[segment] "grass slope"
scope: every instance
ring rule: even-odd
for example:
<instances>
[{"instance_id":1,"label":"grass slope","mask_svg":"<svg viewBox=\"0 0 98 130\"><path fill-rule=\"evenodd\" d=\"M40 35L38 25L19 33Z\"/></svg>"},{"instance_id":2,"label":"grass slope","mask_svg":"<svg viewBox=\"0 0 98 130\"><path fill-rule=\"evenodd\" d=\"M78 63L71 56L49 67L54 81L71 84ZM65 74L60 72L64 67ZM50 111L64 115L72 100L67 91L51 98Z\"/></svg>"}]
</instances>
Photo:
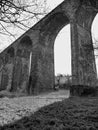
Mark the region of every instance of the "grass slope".
<instances>
[{"instance_id":1,"label":"grass slope","mask_svg":"<svg viewBox=\"0 0 98 130\"><path fill-rule=\"evenodd\" d=\"M98 130L98 97L88 98L90 97L86 98L73 97L65 100L61 102L58 102L42 108L38 111L33 114L29 117L25 117L22 119L18 121L13 123L13 124L6 125L2 127L0 127L0 130Z\"/></svg>"}]
</instances>

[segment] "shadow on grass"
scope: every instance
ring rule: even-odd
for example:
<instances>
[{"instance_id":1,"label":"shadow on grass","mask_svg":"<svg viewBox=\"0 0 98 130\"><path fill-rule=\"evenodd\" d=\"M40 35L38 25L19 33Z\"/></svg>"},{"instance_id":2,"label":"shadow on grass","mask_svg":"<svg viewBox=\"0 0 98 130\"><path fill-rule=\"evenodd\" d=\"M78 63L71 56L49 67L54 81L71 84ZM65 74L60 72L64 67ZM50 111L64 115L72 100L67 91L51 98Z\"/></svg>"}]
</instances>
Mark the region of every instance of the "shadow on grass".
<instances>
[{"instance_id":1,"label":"shadow on grass","mask_svg":"<svg viewBox=\"0 0 98 130\"><path fill-rule=\"evenodd\" d=\"M7 125L0 127L0 130L98 130L98 97L86 98L73 97L71 98L63 100L65 101L54 103L48 106L46 106L42 108L38 111L31 115L32 116L22 118L22 119L17 121L12 124Z\"/></svg>"}]
</instances>

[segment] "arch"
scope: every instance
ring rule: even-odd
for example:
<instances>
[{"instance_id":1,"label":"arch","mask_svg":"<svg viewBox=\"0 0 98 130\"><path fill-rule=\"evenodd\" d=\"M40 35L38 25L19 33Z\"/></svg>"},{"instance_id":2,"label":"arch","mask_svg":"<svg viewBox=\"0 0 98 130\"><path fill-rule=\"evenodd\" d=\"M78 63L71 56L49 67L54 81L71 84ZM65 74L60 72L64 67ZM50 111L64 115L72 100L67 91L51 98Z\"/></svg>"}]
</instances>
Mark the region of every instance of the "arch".
<instances>
[{"instance_id":1,"label":"arch","mask_svg":"<svg viewBox=\"0 0 98 130\"><path fill-rule=\"evenodd\" d=\"M96 80L96 73L94 70L93 65L95 62L91 37L91 33L90 31L93 20L96 14L96 12L91 8L89 9L85 7L89 5L87 2L88 5L84 5L78 6L75 8L80 7L74 11L72 7L72 6L67 5L72 1L65 5L71 7L70 11L67 7L63 6L66 8L65 11L63 9L57 12L55 12L55 11L49 14L45 19L40 28L39 46L37 47L38 53L38 65L37 69L38 71L37 73L38 77L36 86L35 91L42 91L45 89L50 89L50 87L53 88L54 80L54 42L57 35L62 28L68 24L72 25L71 26L71 47L72 75L72 81L74 85L82 84L89 85L93 85L95 80ZM74 5L76 1L72 2L71 4ZM82 79L81 77L81 72L82 71L83 73ZM91 79L93 80L89 81L89 79ZM80 72L79 69L81 69L81 71ZM89 74L91 77L89 78ZM85 68L84 66L85 64ZM92 76L91 74L92 72Z\"/></svg>"},{"instance_id":2,"label":"arch","mask_svg":"<svg viewBox=\"0 0 98 130\"><path fill-rule=\"evenodd\" d=\"M27 36L23 37L20 41L19 47L20 46L24 47L27 48L25 47L30 48L32 46L32 42L29 36Z\"/></svg>"},{"instance_id":3,"label":"arch","mask_svg":"<svg viewBox=\"0 0 98 130\"><path fill-rule=\"evenodd\" d=\"M13 47L10 47L7 51L7 55L8 53L10 57L14 57L15 53L15 51Z\"/></svg>"},{"instance_id":4,"label":"arch","mask_svg":"<svg viewBox=\"0 0 98 130\"><path fill-rule=\"evenodd\" d=\"M41 43L39 44L43 44L42 45L47 43L48 40L48 46L52 46L53 48L54 44L54 40L61 29L65 26L70 23L68 17L63 13L65 12L58 12L54 14L53 14L46 20L44 24L41 28L41 35L40 39ZM50 44L49 42L50 40Z\"/></svg>"},{"instance_id":5,"label":"arch","mask_svg":"<svg viewBox=\"0 0 98 130\"><path fill-rule=\"evenodd\" d=\"M70 38L71 40L70 33L70 25L66 25L68 26L63 27L57 36L55 40L54 49L54 56L55 64L54 62L55 66L55 75L60 74L64 75L66 74L70 74L71 76L71 42Z\"/></svg>"},{"instance_id":6,"label":"arch","mask_svg":"<svg viewBox=\"0 0 98 130\"><path fill-rule=\"evenodd\" d=\"M41 27L40 32L41 35L40 35L39 39L40 43L39 41L39 46L37 47L38 53L38 64L37 71L38 71L37 73L38 77L36 85L37 86L39 87L35 87L35 92L38 91L40 92L43 91L53 88L54 83L55 83L54 66L54 45L55 39L57 36L57 35L61 29L65 26L70 23L69 19L68 18L63 11L61 12L54 13L47 18ZM32 72L35 72L34 71L33 69L35 68L32 68ZM32 74L32 78L33 76L34 78L33 73Z\"/></svg>"},{"instance_id":7,"label":"arch","mask_svg":"<svg viewBox=\"0 0 98 130\"><path fill-rule=\"evenodd\" d=\"M98 45L97 46L98 36L97 34L98 30L98 24L97 26L98 22L97 24L98 20L98 12L94 18L93 22L92 23L92 27L91 25L92 29L91 27L92 39L93 43L95 50L94 48L94 52L96 64L97 69L96 67L97 71L97 78L98 76L98 66L97 68L98 63L97 54L98 54L97 49L96 49Z\"/></svg>"},{"instance_id":8,"label":"arch","mask_svg":"<svg viewBox=\"0 0 98 130\"><path fill-rule=\"evenodd\" d=\"M72 62L72 76L76 78L72 78L75 85L80 84L80 83L84 85L90 85L90 82L94 83L94 82L96 78L96 74L94 57L92 41L91 32L91 27L93 20L97 13L96 6L98 10L98 4L97 0L86 0L88 1L82 0L66 0L63 2L56 8L40 21L26 33L20 37L14 45L16 44L14 69L13 76L13 90L26 91L26 86L30 72L30 56L32 55L32 60L34 63L34 65L32 61L30 83L31 81L33 85L32 85L35 89L36 92L41 91L45 89L52 88L54 83L54 42L57 35L61 29L65 26L70 23L71 27L71 40ZM2 57L2 62L4 62L4 65L8 64L9 66L9 59L4 57L6 57L9 55L10 58L12 55L12 51L10 50L9 52L5 54L6 50L3 54L7 56ZM34 41L34 45L32 48L32 41L29 35L31 36ZM91 79L91 81L88 80ZM36 36L37 38L34 37ZM78 70L80 69L81 71ZM82 79L81 77L82 74ZM88 76L90 75L91 77ZM31 53L32 50L32 54Z\"/></svg>"},{"instance_id":9,"label":"arch","mask_svg":"<svg viewBox=\"0 0 98 130\"><path fill-rule=\"evenodd\" d=\"M27 88L29 80L30 72L30 68L31 64L30 66L31 62L30 59L31 59L30 57L32 49L32 41L30 37L26 35L26 36L23 37L20 41L18 45L16 53L16 57L14 71L13 86L12 91L17 91L25 93L27 93Z\"/></svg>"},{"instance_id":10,"label":"arch","mask_svg":"<svg viewBox=\"0 0 98 130\"><path fill-rule=\"evenodd\" d=\"M9 91L11 90L12 79L13 75L14 59L14 54L15 56L14 49L13 47L10 47L7 51L4 56L4 63L1 73L2 73L1 78L1 85L0 85L2 90L6 90L5 89Z\"/></svg>"},{"instance_id":11,"label":"arch","mask_svg":"<svg viewBox=\"0 0 98 130\"><path fill-rule=\"evenodd\" d=\"M21 39L17 49L17 53L16 51L17 55L17 56L22 57L23 57L27 58L31 55L29 54L32 48L32 42L29 36L26 36Z\"/></svg>"}]
</instances>

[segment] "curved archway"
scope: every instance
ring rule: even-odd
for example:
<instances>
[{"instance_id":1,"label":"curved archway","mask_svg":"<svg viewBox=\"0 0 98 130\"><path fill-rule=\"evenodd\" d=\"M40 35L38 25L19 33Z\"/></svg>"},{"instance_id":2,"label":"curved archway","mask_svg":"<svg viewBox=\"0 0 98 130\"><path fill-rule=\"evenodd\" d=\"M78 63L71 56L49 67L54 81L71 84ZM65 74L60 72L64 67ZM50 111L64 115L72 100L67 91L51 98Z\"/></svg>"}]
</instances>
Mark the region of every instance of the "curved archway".
<instances>
[{"instance_id":1,"label":"curved archway","mask_svg":"<svg viewBox=\"0 0 98 130\"><path fill-rule=\"evenodd\" d=\"M16 51L17 55L17 56L27 58L30 56L29 52L30 54L32 47L31 49L32 45L32 42L29 36L27 36L23 37L20 41L20 42L18 46L17 53Z\"/></svg>"},{"instance_id":2,"label":"curved archway","mask_svg":"<svg viewBox=\"0 0 98 130\"><path fill-rule=\"evenodd\" d=\"M54 45L54 41L57 36L57 35L62 28L68 24L69 24L69 21L68 17L63 13L65 12L57 12L57 13L50 15L51 16L47 19L46 19L44 24L41 28L41 35L40 40L42 45L52 46L53 48Z\"/></svg>"},{"instance_id":3,"label":"curved archway","mask_svg":"<svg viewBox=\"0 0 98 130\"><path fill-rule=\"evenodd\" d=\"M20 41L17 48L16 55L15 65L14 70L13 83L12 87L13 85L12 91L17 91L25 93L27 93L28 90L27 89L28 84L29 80L30 72L31 60L30 62L31 58L30 59L31 55L32 47L32 42L29 36L24 36Z\"/></svg>"},{"instance_id":4,"label":"curved archway","mask_svg":"<svg viewBox=\"0 0 98 130\"><path fill-rule=\"evenodd\" d=\"M98 76L98 14L97 14L94 19L92 25L91 31L92 35L92 38L94 49L95 58L97 71L97 78Z\"/></svg>"},{"instance_id":5,"label":"curved archway","mask_svg":"<svg viewBox=\"0 0 98 130\"><path fill-rule=\"evenodd\" d=\"M2 90L6 90L5 89L9 91L11 90L12 79L13 75L14 59L15 52L13 47L11 47L7 50L7 54L6 52L4 59L4 64L2 70L1 81L1 85L0 85Z\"/></svg>"},{"instance_id":6,"label":"curved archway","mask_svg":"<svg viewBox=\"0 0 98 130\"><path fill-rule=\"evenodd\" d=\"M15 55L15 51L13 47L10 47L7 52L7 55L8 53L10 57L14 57Z\"/></svg>"},{"instance_id":7,"label":"curved archway","mask_svg":"<svg viewBox=\"0 0 98 130\"><path fill-rule=\"evenodd\" d=\"M54 58L55 64L54 62L55 66L55 75L61 74L64 75L70 74L71 76L71 42L70 38L71 40L70 33L70 25L68 25L64 27L63 28L58 34L55 40L54 49Z\"/></svg>"},{"instance_id":8,"label":"curved archway","mask_svg":"<svg viewBox=\"0 0 98 130\"><path fill-rule=\"evenodd\" d=\"M39 39L40 43L39 42L40 46L39 51L40 58L38 59L40 59L38 65L38 76L39 74L38 79L40 81L39 83L38 81L36 86L40 86L41 87L37 88L37 91L44 91L46 88L46 90L50 89L54 87L53 84L55 83L54 66L54 43L57 36L61 29L65 26L69 24L69 20L68 18L63 11L62 12L58 12L51 15L47 18L43 24L43 26L41 26L41 32L40 32L41 34Z\"/></svg>"},{"instance_id":9,"label":"curved archway","mask_svg":"<svg viewBox=\"0 0 98 130\"><path fill-rule=\"evenodd\" d=\"M55 13L51 15L47 18L46 18L44 23L43 21L43 25L41 28L40 42L40 46L42 46L42 48L40 52L39 68L39 72L40 76L38 77L40 82L38 86L42 86L45 88L47 85L47 89L51 87L49 86L53 87L54 81L54 42L57 36L57 35L62 28L70 23L71 25L71 46L72 54L71 52L72 60L72 81L74 85L77 85L79 84L84 85L93 85L96 80L95 61L94 57L93 48L91 37L91 33L90 31L93 20L96 14L95 10L83 8L85 7L83 6L82 5L76 13L76 15L73 19L69 19L63 11L61 12Z\"/></svg>"}]
</instances>

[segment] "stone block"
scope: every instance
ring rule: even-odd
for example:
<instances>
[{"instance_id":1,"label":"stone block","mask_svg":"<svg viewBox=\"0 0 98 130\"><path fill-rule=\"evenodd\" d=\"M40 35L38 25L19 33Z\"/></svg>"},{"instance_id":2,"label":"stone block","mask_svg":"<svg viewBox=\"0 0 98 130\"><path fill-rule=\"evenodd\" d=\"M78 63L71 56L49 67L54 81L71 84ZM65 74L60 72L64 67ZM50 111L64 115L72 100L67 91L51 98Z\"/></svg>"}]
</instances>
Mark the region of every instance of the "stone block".
<instances>
[{"instance_id":1,"label":"stone block","mask_svg":"<svg viewBox=\"0 0 98 130\"><path fill-rule=\"evenodd\" d=\"M70 96L78 96L82 97L93 96L98 96L98 86L94 87L96 86L92 86L78 85L74 85L70 86Z\"/></svg>"}]
</instances>

